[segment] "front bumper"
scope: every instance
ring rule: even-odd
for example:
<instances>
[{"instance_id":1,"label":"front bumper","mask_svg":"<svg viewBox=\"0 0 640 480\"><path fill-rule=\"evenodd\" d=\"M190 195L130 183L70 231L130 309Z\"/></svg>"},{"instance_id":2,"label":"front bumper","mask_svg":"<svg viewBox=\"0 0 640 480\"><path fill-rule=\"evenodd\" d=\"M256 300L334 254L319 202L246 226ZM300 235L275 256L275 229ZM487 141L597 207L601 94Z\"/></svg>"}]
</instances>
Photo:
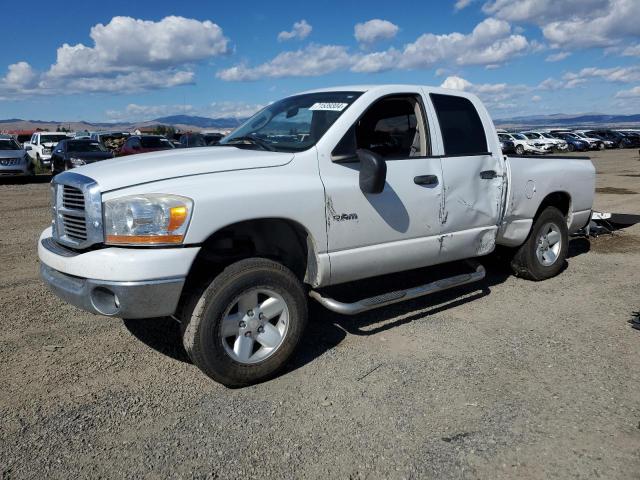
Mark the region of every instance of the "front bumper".
<instances>
[{"instance_id":1,"label":"front bumper","mask_svg":"<svg viewBox=\"0 0 640 480\"><path fill-rule=\"evenodd\" d=\"M116 282L90 279L71 276L56 270L42 263L40 267L41 276L48 286L58 297L75 306L95 314L125 318L152 318L172 315L176 310L185 281L185 277L133 282Z\"/></svg>"},{"instance_id":2,"label":"front bumper","mask_svg":"<svg viewBox=\"0 0 640 480\"><path fill-rule=\"evenodd\" d=\"M47 228L42 234L38 242L41 276L55 294L69 303L93 313L124 318L148 318L172 315L175 311L188 273L200 247L170 248L126 248L114 247L91 250L81 253L62 247L51 239L51 228Z\"/></svg>"},{"instance_id":3,"label":"front bumper","mask_svg":"<svg viewBox=\"0 0 640 480\"><path fill-rule=\"evenodd\" d=\"M0 176L32 175L32 172L28 164L23 163L16 165L4 166L0 165Z\"/></svg>"}]
</instances>

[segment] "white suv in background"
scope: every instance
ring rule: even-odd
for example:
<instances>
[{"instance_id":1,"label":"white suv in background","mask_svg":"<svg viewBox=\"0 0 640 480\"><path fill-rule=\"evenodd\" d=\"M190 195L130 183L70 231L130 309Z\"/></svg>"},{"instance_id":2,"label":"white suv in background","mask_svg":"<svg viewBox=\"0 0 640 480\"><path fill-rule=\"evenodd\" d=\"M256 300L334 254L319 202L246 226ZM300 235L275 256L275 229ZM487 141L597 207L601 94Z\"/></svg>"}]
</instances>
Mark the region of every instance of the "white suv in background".
<instances>
[{"instance_id":1,"label":"white suv in background","mask_svg":"<svg viewBox=\"0 0 640 480\"><path fill-rule=\"evenodd\" d=\"M502 141L511 141L514 145L514 150L517 155L522 155L526 153L531 153L544 154L550 151L549 145L539 144L529 139L521 133L511 133L498 131L499 139Z\"/></svg>"},{"instance_id":2,"label":"white suv in background","mask_svg":"<svg viewBox=\"0 0 640 480\"><path fill-rule=\"evenodd\" d=\"M35 132L32 136L29 142L25 142L24 146L31 158L37 162L42 167L49 167L51 163L51 153L59 141L69 138L65 133L57 132ZM31 147L31 149L27 149L26 147Z\"/></svg>"},{"instance_id":3,"label":"white suv in background","mask_svg":"<svg viewBox=\"0 0 640 480\"><path fill-rule=\"evenodd\" d=\"M537 143L542 143L550 146L552 150L561 151L567 151L568 147L567 141L553 137L552 135L546 132L536 131L527 131L525 132L520 132L524 135L529 139Z\"/></svg>"}]
</instances>

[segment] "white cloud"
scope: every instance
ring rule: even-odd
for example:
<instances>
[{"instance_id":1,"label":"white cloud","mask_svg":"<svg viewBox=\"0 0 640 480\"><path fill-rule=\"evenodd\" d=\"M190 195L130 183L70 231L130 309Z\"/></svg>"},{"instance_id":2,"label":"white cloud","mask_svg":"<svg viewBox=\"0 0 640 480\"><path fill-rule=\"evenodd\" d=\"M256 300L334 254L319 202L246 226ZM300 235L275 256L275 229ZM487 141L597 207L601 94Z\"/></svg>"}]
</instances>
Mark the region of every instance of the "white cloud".
<instances>
[{"instance_id":1,"label":"white cloud","mask_svg":"<svg viewBox=\"0 0 640 480\"><path fill-rule=\"evenodd\" d=\"M566 52L562 51L564 52L560 52L553 54L552 54L546 57L545 61L550 62L557 62L565 59L571 55L571 53L570 52Z\"/></svg>"},{"instance_id":2,"label":"white cloud","mask_svg":"<svg viewBox=\"0 0 640 480\"><path fill-rule=\"evenodd\" d=\"M628 47L623 50L622 55L625 56L640 56L640 44L636 44Z\"/></svg>"},{"instance_id":3,"label":"white cloud","mask_svg":"<svg viewBox=\"0 0 640 480\"><path fill-rule=\"evenodd\" d=\"M262 104L253 104L242 102L223 101L221 102L212 102L206 112L207 116L215 118L239 118L237 119L248 118L266 106Z\"/></svg>"},{"instance_id":4,"label":"white cloud","mask_svg":"<svg viewBox=\"0 0 640 480\"><path fill-rule=\"evenodd\" d=\"M618 98L640 98L640 86L637 86L632 88L628 90L623 90L616 93L615 97Z\"/></svg>"},{"instance_id":5,"label":"white cloud","mask_svg":"<svg viewBox=\"0 0 640 480\"><path fill-rule=\"evenodd\" d=\"M8 88L13 88L20 89L32 87L37 77L37 75L29 63L22 61L8 66L8 74L2 79L2 83Z\"/></svg>"},{"instance_id":6,"label":"white cloud","mask_svg":"<svg viewBox=\"0 0 640 480\"><path fill-rule=\"evenodd\" d=\"M536 102L536 103L541 101L542 99L542 97L538 95L534 95L531 99L532 102Z\"/></svg>"},{"instance_id":7,"label":"white cloud","mask_svg":"<svg viewBox=\"0 0 640 480\"><path fill-rule=\"evenodd\" d=\"M640 81L640 66L632 66L630 67L615 67L606 69L593 67L584 68L577 72L569 72L564 74L562 78L573 85L585 82L590 79L601 79L610 82L616 82L627 83Z\"/></svg>"},{"instance_id":8,"label":"white cloud","mask_svg":"<svg viewBox=\"0 0 640 480\"><path fill-rule=\"evenodd\" d=\"M278 78L290 76L317 76L341 69L348 68L353 62L347 51L347 47L332 45L319 45L313 44L300 50L283 52L279 54L270 61L254 67L243 65L238 65L218 72L216 76L222 80L231 81L250 81L262 78Z\"/></svg>"},{"instance_id":9,"label":"white cloud","mask_svg":"<svg viewBox=\"0 0 640 480\"><path fill-rule=\"evenodd\" d=\"M487 65L504 63L514 56L524 52L530 46L525 36L512 34L510 25L505 21L488 18L477 25L471 33L466 35L456 32L442 35L424 34L414 42L405 46L400 64L400 68L421 68L432 67L435 63L446 61L460 65Z\"/></svg>"},{"instance_id":10,"label":"white cloud","mask_svg":"<svg viewBox=\"0 0 640 480\"><path fill-rule=\"evenodd\" d=\"M394 38L399 30L398 26L386 20L378 19L373 19L363 23L357 23L354 28L354 36L359 43L369 45L379 41Z\"/></svg>"},{"instance_id":11,"label":"white cloud","mask_svg":"<svg viewBox=\"0 0 640 480\"><path fill-rule=\"evenodd\" d=\"M531 45L524 36L511 33L511 27L506 21L489 18L478 24L470 34L464 34L456 32L442 35L426 34L420 36L415 42L407 44L401 49L391 48L386 50L367 53L350 53L346 46L332 45L312 45L300 50L280 53L270 61L254 67L240 64L218 72L216 77L229 81L242 81L291 76L318 76L338 70L371 73L397 69L406 70L431 68L437 64L480 65L498 66L527 51Z\"/></svg>"},{"instance_id":12,"label":"white cloud","mask_svg":"<svg viewBox=\"0 0 640 480\"><path fill-rule=\"evenodd\" d=\"M495 0L484 3L483 12L513 22L531 22L541 27L545 38L552 46L576 49L615 45L625 38L638 36L637 19L640 15L640 2L633 0Z\"/></svg>"},{"instance_id":13,"label":"white cloud","mask_svg":"<svg viewBox=\"0 0 640 480\"><path fill-rule=\"evenodd\" d=\"M302 40L309 36L312 30L312 26L304 19L294 23L291 31L281 31L277 37L278 41L285 41L293 39L297 39Z\"/></svg>"},{"instance_id":14,"label":"white cloud","mask_svg":"<svg viewBox=\"0 0 640 480\"><path fill-rule=\"evenodd\" d=\"M508 110L516 108L521 104L517 102L528 103L525 99L534 89L526 85L501 83L493 84L488 83L484 84L475 84L461 77L453 75L448 77L442 82L441 87L470 92L479 96L490 110Z\"/></svg>"},{"instance_id":15,"label":"white cloud","mask_svg":"<svg viewBox=\"0 0 640 480\"><path fill-rule=\"evenodd\" d=\"M201 60L226 53L228 40L219 26L210 21L201 21L175 16L168 16L157 22L141 20L128 17L114 17L107 25L99 24L91 28L90 36L95 45L89 47L82 44L72 45L65 44L57 50L57 61L51 68L48 74L53 77L88 76L94 74L137 71L141 68L158 69L170 67Z\"/></svg>"},{"instance_id":16,"label":"white cloud","mask_svg":"<svg viewBox=\"0 0 640 480\"><path fill-rule=\"evenodd\" d=\"M85 92L113 92L121 93L173 87L195 82L191 63L227 53L228 40L219 26L210 21L202 21L175 16L168 16L156 22L115 16L106 25L98 24L91 27L90 36L94 45L88 46L81 43L74 45L64 44L57 49L56 62L45 72L35 72L25 61L9 66L9 72L0 84L0 92L11 90L15 95L58 94L69 94Z\"/></svg>"},{"instance_id":17,"label":"white cloud","mask_svg":"<svg viewBox=\"0 0 640 480\"><path fill-rule=\"evenodd\" d=\"M473 0L458 0L455 2L454 9L455 11L459 11L469 6L470 4Z\"/></svg>"}]
</instances>

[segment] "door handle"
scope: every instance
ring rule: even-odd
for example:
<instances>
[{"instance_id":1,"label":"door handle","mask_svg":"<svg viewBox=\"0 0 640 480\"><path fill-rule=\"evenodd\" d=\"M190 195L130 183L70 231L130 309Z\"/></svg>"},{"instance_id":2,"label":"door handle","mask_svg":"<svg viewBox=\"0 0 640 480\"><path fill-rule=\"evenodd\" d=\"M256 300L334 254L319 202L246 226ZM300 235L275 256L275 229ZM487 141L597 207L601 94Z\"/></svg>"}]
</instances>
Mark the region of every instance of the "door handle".
<instances>
[{"instance_id":1,"label":"door handle","mask_svg":"<svg viewBox=\"0 0 640 480\"><path fill-rule=\"evenodd\" d=\"M480 172L480 177L483 179L493 179L497 177L498 176L496 171L494 170L488 170Z\"/></svg>"},{"instance_id":2,"label":"door handle","mask_svg":"<svg viewBox=\"0 0 640 480\"><path fill-rule=\"evenodd\" d=\"M417 185L434 186L438 184L438 177L435 175L421 175L423 176L418 176L414 177L414 183Z\"/></svg>"}]
</instances>

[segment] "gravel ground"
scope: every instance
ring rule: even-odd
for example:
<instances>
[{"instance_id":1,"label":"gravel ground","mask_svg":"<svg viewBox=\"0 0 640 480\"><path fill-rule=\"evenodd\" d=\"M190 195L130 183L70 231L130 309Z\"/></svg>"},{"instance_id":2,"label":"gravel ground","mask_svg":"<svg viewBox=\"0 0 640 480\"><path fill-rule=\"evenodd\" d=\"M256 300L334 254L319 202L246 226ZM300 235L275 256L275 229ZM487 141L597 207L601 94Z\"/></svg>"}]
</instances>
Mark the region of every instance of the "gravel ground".
<instances>
[{"instance_id":1,"label":"gravel ground","mask_svg":"<svg viewBox=\"0 0 640 480\"><path fill-rule=\"evenodd\" d=\"M89 315L60 301L39 281L35 241L50 219L48 179L36 183L4 182L0 185L0 468L2 478L170 477L189 478L640 478L640 332L630 328L628 321L640 308L640 224L620 231L613 237L572 241L568 270L550 281L533 283L515 278L489 257L487 279L481 284L345 319L311 304L311 324L304 345L286 373L271 382L232 391L210 381L190 364L179 342L177 325L168 320L125 321ZM640 213L640 163L637 150L593 153L598 175L597 209L624 213Z\"/></svg>"}]
</instances>

